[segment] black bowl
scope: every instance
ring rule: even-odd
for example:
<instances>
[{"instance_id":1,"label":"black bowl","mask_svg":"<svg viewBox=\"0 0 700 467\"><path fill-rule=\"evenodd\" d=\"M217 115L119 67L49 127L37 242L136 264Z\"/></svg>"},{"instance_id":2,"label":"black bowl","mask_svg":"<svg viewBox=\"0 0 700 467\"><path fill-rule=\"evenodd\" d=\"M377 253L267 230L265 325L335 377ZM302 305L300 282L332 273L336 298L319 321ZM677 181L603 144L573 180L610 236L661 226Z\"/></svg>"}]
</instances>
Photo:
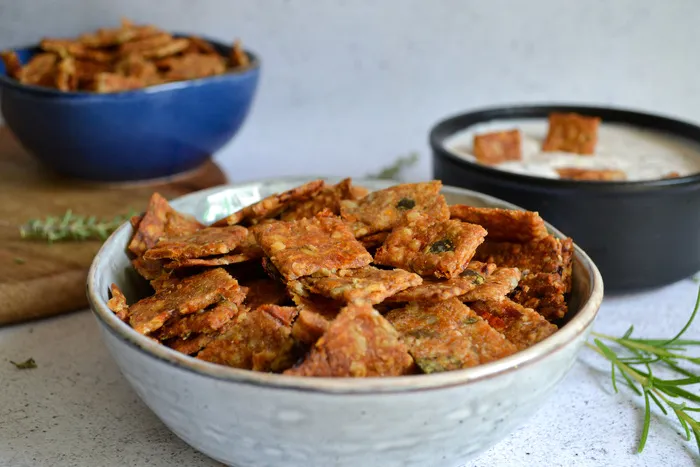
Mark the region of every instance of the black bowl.
<instances>
[{"instance_id":1,"label":"black bowl","mask_svg":"<svg viewBox=\"0 0 700 467\"><path fill-rule=\"evenodd\" d=\"M467 161L445 149L444 142L452 135L476 124L497 120L546 119L550 112L570 112L601 117L605 123L622 123L639 128L655 130L688 140L690 144L700 144L700 126L656 115L617 109L571 105L541 105L483 109L455 116L439 122L430 132L430 143L433 153L434 178L442 180L445 184L473 189L512 202L530 210L539 211L543 218L558 227L590 255L599 268L606 283L606 291L621 292L658 287L687 277L700 270L700 174L672 179L626 182L597 182L550 179L506 172Z\"/></svg>"}]
</instances>

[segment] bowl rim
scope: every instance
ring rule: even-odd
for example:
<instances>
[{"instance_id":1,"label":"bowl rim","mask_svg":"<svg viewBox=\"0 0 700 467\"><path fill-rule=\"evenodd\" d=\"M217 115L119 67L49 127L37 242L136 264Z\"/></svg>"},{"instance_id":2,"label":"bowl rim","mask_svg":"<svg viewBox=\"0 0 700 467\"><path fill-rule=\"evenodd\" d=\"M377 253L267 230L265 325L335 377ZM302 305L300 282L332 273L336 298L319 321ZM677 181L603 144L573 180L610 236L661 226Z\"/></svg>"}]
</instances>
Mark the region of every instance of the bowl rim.
<instances>
[{"instance_id":1,"label":"bowl rim","mask_svg":"<svg viewBox=\"0 0 700 467\"><path fill-rule=\"evenodd\" d=\"M250 65L243 69L228 70L222 74L187 80L177 81L149 86L138 89L106 93L99 93L87 91L62 91L47 87L22 83L4 73L0 73L0 87L6 86L22 92L33 94L40 94L50 96L54 99L69 99L75 102L82 99L89 99L90 101L115 100L122 98L150 95L203 85L215 82L224 81L233 77L242 77L258 73L261 66L261 61L258 54L245 47L244 51L250 59ZM208 42L216 47L229 51L232 45L198 34L188 34L172 32L173 36L180 37L194 35ZM14 52L35 50L39 48L39 43L30 45L8 48Z\"/></svg>"},{"instance_id":2,"label":"bowl rim","mask_svg":"<svg viewBox=\"0 0 700 467\"><path fill-rule=\"evenodd\" d=\"M449 116L434 124L429 133L429 144L435 157L445 158L466 169L488 176L519 184L526 184L542 188L554 188L562 190L591 190L601 192L632 193L683 188L700 184L700 173L669 179L657 179L633 181L602 181L555 179L504 171L466 160L455 154L446 147L445 141L457 133L475 125L495 120L504 121L511 120L546 119L550 112L574 112L584 115L601 117L604 123L618 123L651 130L700 144L700 126L692 123L667 116L619 107L607 106L598 106L554 102L542 104L518 104L479 108Z\"/></svg>"},{"instance_id":3,"label":"bowl rim","mask_svg":"<svg viewBox=\"0 0 700 467\"><path fill-rule=\"evenodd\" d=\"M466 369L428 375L412 375L393 377L348 378L308 377L256 372L205 362L173 350L138 333L119 319L107 306L107 302L97 288L102 267L110 262L106 251L124 231L131 228L130 223L126 222L110 235L97 253L89 270L87 282L87 295L91 310L102 328L113 335L117 340L149 358L197 375L227 382L287 390L333 394L362 394L399 393L443 389L488 379L513 372L526 365L531 365L560 350L571 345L582 335L589 331L596 317L603 298L603 280L595 264L581 248L574 244L574 261L579 261L587 273L591 286L590 295L581 301L580 309L569 321L550 337L526 349L500 360ZM322 178L330 182L339 181L334 177L285 177L266 179L243 183L219 186L189 194L172 201L173 207L196 199L205 198L226 189L258 186L270 183L300 184L313 179ZM458 187L443 186L443 193L466 194L488 203L508 208L522 209L512 204L490 196ZM374 184L377 190L397 183L365 179L356 179L357 184ZM556 236L563 237L561 232L547 223L548 230ZM118 249L123 252L127 246Z\"/></svg>"}]
</instances>

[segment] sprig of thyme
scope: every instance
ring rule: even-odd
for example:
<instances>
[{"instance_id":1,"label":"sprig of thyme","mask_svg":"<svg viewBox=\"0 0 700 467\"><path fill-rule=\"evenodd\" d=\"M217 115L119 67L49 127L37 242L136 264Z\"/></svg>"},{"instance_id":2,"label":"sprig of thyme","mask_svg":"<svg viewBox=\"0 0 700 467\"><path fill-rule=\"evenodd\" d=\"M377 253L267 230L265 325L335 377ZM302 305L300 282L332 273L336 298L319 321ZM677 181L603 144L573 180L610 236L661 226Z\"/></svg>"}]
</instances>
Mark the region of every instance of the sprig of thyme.
<instances>
[{"instance_id":1,"label":"sprig of thyme","mask_svg":"<svg viewBox=\"0 0 700 467\"><path fill-rule=\"evenodd\" d=\"M122 216L117 216L111 219L101 220L93 216L85 216L73 214L72 210L67 210L63 216L48 216L43 219L31 219L24 225L20 227L20 234L23 239L48 241L50 243L62 241L104 240L133 214Z\"/></svg>"},{"instance_id":2,"label":"sprig of thyme","mask_svg":"<svg viewBox=\"0 0 700 467\"><path fill-rule=\"evenodd\" d=\"M394 180L398 179L402 172L416 163L419 159L419 154L414 152L406 156L400 157L392 164L383 168L378 172L367 176L370 178L389 180Z\"/></svg>"},{"instance_id":3,"label":"sprig of thyme","mask_svg":"<svg viewBox=\"0 0 700 467\"><path fill-rule=\"evenodd\" d=\"M23 370L28 369L33 369L37 368L37 365L34 359L30 357L26 360L22 362L18 362L10 361L10 363L14 365L17 369Z\"/></svg>"},{"instance_id":4,"label":"sprig of thyme","mask_svg":"<svg viewBox=\"0 0 700 467\"><path fill-rule=\"evenodd\" d=\"M700 357L688 356L688 348L700 346L700 340L681 339L694 320L700 308L700 290L699 290L694 309L684 327L671 339L644 339L631 337L634 330L632 325L621 338L592 331L593 343L587 342L587 346L611 362L611 376L613 389L618 392L617 383L625 384L638 395L644 397L645 405L643 428L637 451L642 452L646 443L651 423L651 404L655 404L665 416L671 413L678 419L685 432L685 438L690 441L692 432L700 453L700 421L696 415L699 411L700 395L687 387L700 383L700 375L687 368L700 365ZM669 378L658 377L655 372L661 370L674 376ZM613 344L608 345L603 340Z\"/></svg>"}]
</instances>

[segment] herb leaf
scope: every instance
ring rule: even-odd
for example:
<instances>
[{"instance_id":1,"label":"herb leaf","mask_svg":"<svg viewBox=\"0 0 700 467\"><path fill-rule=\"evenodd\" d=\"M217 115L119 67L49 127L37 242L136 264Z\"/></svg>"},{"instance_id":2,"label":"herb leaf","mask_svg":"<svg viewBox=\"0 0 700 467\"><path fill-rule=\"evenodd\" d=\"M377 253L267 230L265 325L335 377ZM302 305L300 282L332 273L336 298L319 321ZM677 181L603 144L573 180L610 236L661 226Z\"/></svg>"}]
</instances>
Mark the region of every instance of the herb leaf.
<instances>
[{"instance_id":1,"label":"herb leaf","mask_svg":"<svg viewBox=\"0 0 700 467\"><path fill-rule=\"evenodd\" d=\"M71 210L67 210L63 216L48 216L43 219L31 219L24 225L20 227L20 234L23 239L32 240L43 240L49 243L61 241L69 241L104 240L123 223L129 219L134 213L124 216L119 216L106 220L99 220L93 216L87 216L75 215Z\"/></svg>"},{"instance_id":2,"label":"herb leaf","mask_svg":"<svg viewBox=\"0 0 700 467\"><path fill-rule=\"evenodd\" d=\"M617 393L616 382L623 381L637 394L644 397L645 407L642 432L637 451L642 452L646 444L651 424L651 406L652 402L667 416L670 410L678 419L685 432L685 437L689 442L691 430L694 436L700 453L700 421L691 415L700 412L700 407L687 406L686 402L700 404L700 396L681 387L700 384L700 375L678 365L679 360L700 365L700 358L686 355L687 347L700 345L700 341L681 339L696 317L700 308L700 289L694 307L687 322L672 339L641 339L632 337L634 328L630 327L622 337L615 337L592 331L593 343L587 342L586 346L611 362L612 385ZM666 379L655 375L653 369L661 369L684 377ZM606 345L602 340L608 341L612 345ZM624 381L618 379L619 374Z\"/></svg>"},{"instance_id":3,"label":"herb leaf","mask_svg":"<svg viewBox=\"0 0 700 467\"><path fill-rule=\"evenodd\" d=\"M10 361L16 368L21 370L28 369L32 369L37 368L37 365L34 359L30 357L26 361L22 362L18 362Z\"/></svg>"}]
</instances>

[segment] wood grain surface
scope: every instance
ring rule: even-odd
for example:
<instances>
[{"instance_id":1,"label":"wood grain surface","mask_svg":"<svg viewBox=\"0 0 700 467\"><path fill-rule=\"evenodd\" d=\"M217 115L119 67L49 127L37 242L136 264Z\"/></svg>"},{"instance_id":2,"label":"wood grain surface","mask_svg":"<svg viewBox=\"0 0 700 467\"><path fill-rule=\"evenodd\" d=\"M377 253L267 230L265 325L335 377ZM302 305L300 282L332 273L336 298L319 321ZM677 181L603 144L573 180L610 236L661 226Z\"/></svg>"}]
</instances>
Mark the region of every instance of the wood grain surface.
<instances>
[{"instance_id":1,"label":"wood grain surface","mask_svg":"<svg viewBox=\"0 0 700 467\"><path fill-rule=\"evenodd\" d=\"M143 211L151 194L156 190L168 199L198 190L226 183L226 177L217 165L210 161L193 172L155 181L127 184L96 184L62 178L46 169L22 148L6 128L0 127L0 325L20 322L65 313L87 307L85 288L86 275L91 262L100 245L99 241L49 243L20 239L19 227L30 219L63 214L70 208L77 215L93 215L103 219L126 214L130 211Z\"/></svg>"}]
</instances>

